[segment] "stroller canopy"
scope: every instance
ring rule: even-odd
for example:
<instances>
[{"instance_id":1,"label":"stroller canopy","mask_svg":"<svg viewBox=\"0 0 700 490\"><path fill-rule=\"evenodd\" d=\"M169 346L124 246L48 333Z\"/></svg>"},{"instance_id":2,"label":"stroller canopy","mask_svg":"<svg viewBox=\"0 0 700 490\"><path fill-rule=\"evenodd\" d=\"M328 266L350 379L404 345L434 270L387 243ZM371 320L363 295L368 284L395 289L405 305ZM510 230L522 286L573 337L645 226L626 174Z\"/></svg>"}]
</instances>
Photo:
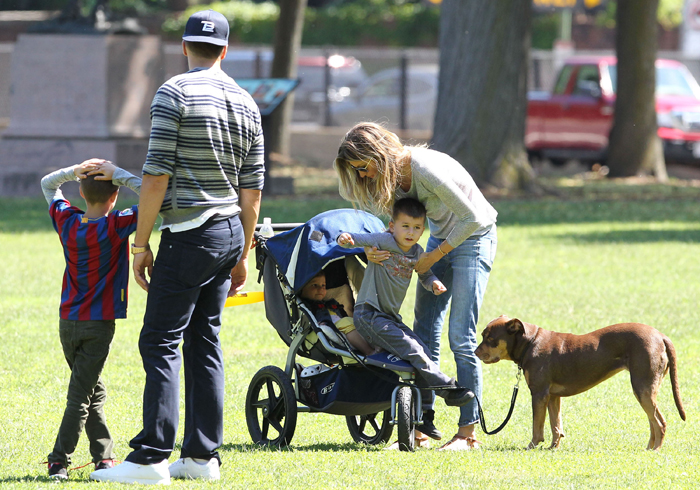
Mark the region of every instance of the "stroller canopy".
<instances>
[{"instance_id":1,"label":"stroller canopy","mask_svg":"<svg viewBox=\"0 0 700 490\"><path fill-rule=\"evenodd\" d=\"M366 212L352 209L338 209L322 213L311 219L303 225L270 238L266 242L267 249L285 275L290 286L298 293L308 281L329 263L349 255L353 255L363 252L363 248L345 249L337 244L336 239L342 232L359 233L379 233L385 231L386 227L380 219Z\"/></svg>"}]
</instances>

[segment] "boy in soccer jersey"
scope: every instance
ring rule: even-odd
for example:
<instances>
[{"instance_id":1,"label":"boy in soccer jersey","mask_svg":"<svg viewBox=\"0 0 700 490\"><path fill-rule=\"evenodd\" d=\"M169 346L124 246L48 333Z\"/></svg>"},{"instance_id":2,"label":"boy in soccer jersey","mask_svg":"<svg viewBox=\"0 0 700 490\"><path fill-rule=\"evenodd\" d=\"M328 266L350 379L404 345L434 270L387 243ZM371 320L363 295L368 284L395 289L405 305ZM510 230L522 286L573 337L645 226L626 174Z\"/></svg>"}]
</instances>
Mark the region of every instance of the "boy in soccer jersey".
<instances>
[{"instance_id":1,"label":"boy in soccer jersey","mask_svg":"<svg viewBox=\"0 0 700 490\"><path fill-rule=\"evenodd\" d=\"M67 469L84 426L90 442L90 454L97 470L114 466L113 442L106 424L103 408L106 397L105 387L100 377L114 333L116 318L126 318L129 260L128 237L136 229L138 206L111 213L115 205L120 185L125 185L136 192L140 193L141 179L104 160L93 159L54 172L42 178L41 187L49 206L49 212L63 248L66 265L63 280L60 309L59 332L63 351L71 371L66 407L53 450L48 457L48 476L55 479L68 479ZM60 185L76 179L80 181L80 193L86 204L86 212L74 206L61 194Z\"/></svg>"}]
</instances>

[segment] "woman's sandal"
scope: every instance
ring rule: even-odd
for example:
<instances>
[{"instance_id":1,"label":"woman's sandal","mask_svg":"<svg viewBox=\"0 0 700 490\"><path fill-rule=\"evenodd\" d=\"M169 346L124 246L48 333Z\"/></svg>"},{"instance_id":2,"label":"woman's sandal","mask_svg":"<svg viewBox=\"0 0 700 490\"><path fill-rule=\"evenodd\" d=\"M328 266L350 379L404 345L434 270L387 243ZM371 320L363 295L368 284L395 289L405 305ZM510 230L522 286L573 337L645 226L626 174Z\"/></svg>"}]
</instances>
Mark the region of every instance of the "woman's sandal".
<instances>
[{"instance_id":1,"label":"woman's sandal","mask_svg":"<svg viewBox=\"0 0 700 490\"><path fill-rule=\"evenodd\" d=\"M451 440L439 448L438 450L450 450L455 451L468 450L479 449L482 443L472 437L461 436L457 433Z\"/></svg>"}]
</instances>

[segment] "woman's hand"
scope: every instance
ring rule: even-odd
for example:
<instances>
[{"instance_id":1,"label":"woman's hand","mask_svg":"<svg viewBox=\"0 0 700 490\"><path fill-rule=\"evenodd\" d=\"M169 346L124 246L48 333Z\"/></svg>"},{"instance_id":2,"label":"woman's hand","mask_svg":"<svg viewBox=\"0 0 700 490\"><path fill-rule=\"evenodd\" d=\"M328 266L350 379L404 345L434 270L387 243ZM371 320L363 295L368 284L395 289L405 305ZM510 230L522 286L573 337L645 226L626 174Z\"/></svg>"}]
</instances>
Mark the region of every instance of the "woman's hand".
<instances>
[{"instance_id":1,"label":"woman's hand","mask_svg":"<svg viewBox=\"0 0 700 490\"><path fill-rule=\"evenodd\" d=\"M391 254L389 251L383 250L378 250L376 246L374 247L364 247L365 253L369 261L382 266L382 262L390 258Z\"/></svg>"},{"instance_id":2,"label":"woman's hand","mask_svg":"<svg viewBox=\"0 0 700 490\"><path fill-rule=\"evenodd\" d=\"M423 252L420 256L414 268L417 273L422 274L428 272L433 265L442 257L437 250L430 252Z\"/></svg>"}]
</instances>

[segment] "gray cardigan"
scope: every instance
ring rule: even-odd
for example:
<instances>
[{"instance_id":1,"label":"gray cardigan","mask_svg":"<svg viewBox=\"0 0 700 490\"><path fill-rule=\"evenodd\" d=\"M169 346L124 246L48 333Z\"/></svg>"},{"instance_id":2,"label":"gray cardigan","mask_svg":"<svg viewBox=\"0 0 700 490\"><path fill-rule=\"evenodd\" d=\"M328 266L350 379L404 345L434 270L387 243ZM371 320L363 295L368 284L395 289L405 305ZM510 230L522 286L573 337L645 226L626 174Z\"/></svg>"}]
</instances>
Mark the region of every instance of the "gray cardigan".
<instances>
[{"instance_id":1,"label":"gray cardigan","mask_svg":"<svg viewBox=\"0 0 700 490\"><path fill-rule=\"evenodd\" d=\"M470 237L483 235L496 225L497 212L485 198L470 175L462 165L448 155L431 149L410 147L412 158L411 163L412 177L411 186L408 192L397 189L396 198L411 197L420 201L426 207L431 235L439 239L446 239L451 247L456 247Z\"/></svg>"}]
</instances>

